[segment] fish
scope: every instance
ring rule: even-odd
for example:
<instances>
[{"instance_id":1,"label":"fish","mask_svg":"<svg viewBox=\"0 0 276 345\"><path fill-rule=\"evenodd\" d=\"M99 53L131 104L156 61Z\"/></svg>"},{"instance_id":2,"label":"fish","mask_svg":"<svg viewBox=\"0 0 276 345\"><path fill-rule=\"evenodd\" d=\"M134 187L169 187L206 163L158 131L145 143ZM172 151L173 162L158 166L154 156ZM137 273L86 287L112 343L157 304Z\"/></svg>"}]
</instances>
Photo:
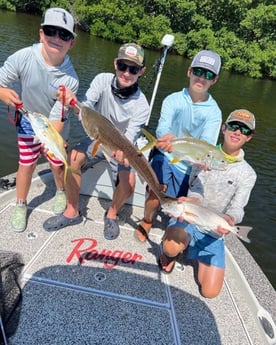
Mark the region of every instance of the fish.
<instances>
[{"instance_id":1,"label":"fish","mask_svg":"<svg viewBox=\"0 0 276 345\"><path fill-rule=\"evenodd\" d=\"M178 199L169 196L164 192L163 192L160 184L154 171L145 157L143 153L139 152L132 142L131 142L116 128L112 122L108 120L105 116L79 103L73 104L80 109L79 118L86 133L89 137L95 141L92 151L92 156L95 155L101 145L104 152L109 155L115 151L120 150L124 153L124 157L129 161L130 166L132 166L137 173L148 185L157 197L161 204L169 200L174 201Z\"/></svg>"},{"instance_id":2,"label":"fish","mask_svg":"<svg viewBox=\"0 0 276 345\"><path fill-rule=\"evenodd\" d=\"M188 161L195 164L199 164L209 169L224 170L228 167L228 163L223 153L215 146L203 140L198 139L193 137L186 133L183 137L179 138L175 138L170 140L172 144L172 152L170 152L173 158L170 162L172 165L181 161ZM149 141L149 143L139 150L142 152L146 151L153 147L157 145L157 139L153 136L146 130L142 128L142 132L146 137Z\"/></svg>"},{"instance_id":3,"label":"fish","mask_svg":"<svg viewBox=\"0 0 276 345\"><path fill-rule=\"evenodd\" d=\"M74 169L68 164L67 159L67 154L64 145L64 140L60 134L46 116L42 114L28 111L24 109L21 109L23 113L28 119L30 122L32 127L35 134L35 138L44 145L47 150L47 154L51 157L54 157L60 160L64 164L65 170L64 177L64 181L66 182L68 175L69 170L75 173L80 174L79 172Z\"/></svg>"},{"instance_id":4,"label":"fish","mask_svg":"<svg viewBox=\"0 0 276 345\"><path fill-rule=\"evenodd\" d=\"M251 242L247 235L254 228L247 226L240 226L236 225L232 226L223 218L223 215L208 208L188 201L185 201L181 203L177 202L170 202L162 204L161 208L164 213L176 218L182 217L189 223L194 224L202 228L203 232L206 232L210 234L215 233L216 235L223 236L221 233L217 232L218 225L219 226L229 231L235 235L244 242L249 243Z\"/></svg>"}]
</instances>

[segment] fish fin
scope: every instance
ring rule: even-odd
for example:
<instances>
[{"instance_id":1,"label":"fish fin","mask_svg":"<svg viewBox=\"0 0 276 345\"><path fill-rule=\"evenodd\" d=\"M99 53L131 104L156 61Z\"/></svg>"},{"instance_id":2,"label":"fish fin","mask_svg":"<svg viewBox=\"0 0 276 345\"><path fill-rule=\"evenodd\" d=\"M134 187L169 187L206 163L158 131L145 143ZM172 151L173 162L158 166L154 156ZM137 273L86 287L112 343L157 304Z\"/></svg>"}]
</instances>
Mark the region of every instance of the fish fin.
<instances>
[{"instance_id":1,"label":"fish fin","mask_svg":"<svg viewBox=\"0 0 276 345\"><path fill-rule=\"evenodd\" d=\"M245 242L249 243L252 241L247 237L248 233L254 228L247 226L235 226L236 231L236 235L237 237Z\"/></svg>"},{"instance_id":2,"label":"fish fin","mask_svg":"<svg viewBox=\"0 0 276 345\"><path fill-rule=\"evenodd\" d=\"M53 153L48 151L47 154L49 157L49 158L53 159L55 156Z\"/></svg>"},{"instance_id":3,"label":"fish fin","mask_svg":"<svg viewBox=\"0 0 276 345\"><path fill-rule=\"evenodd\" d=\"M195 138L186 130L184 130L183 134L183 138Z\"/></svg>"},{"instance_id":4,"label":"fish fin","mask_svg":"<svg viewBox=\"0 0 276 345\"><path fill-rule=\"evenodd\" d=\"M66 183L68 176L68 171L70 171L70 172L78 175L81 176L81 172L80 172L74 168L72 167L66 162L67 163L64 163L65 168L64 177L64 183Z\"/></svg>"},{"instance_id":5,"label":"fish fin","mask_svg":"<svg viewBox=\"0 0 276 345\"><path fill-rule=\"evenodd\" d=\"M192 212L186 211L185 209L185 213L187 216L198 217L198 215Z\"/></svg>"},{"instance_id":6,"label":"fish fin","mask_svg":"<svg viewBox=\"0 0 276 345\"><path fill-rule=\"evenodd\" d=\"M151 142L145 145L145 146L140 149L136 150L140 153L141 153L152 149L154 145L153 146Z\"/></svg>"},{"instance_id":7,"label":"fish fin","mask_svg":"<svg viewBox=\"0 0 276 345\"><path fill-rule=\"evenodd\" d=\"M99 140L95 140L94 144L93 145L92 151L91 153L92 157L94 157L98 151L99 150L100 142Z\"/></svg>"},{"instance_id":8,"label":"fish fin","mask_svg":"<svg viewBox=\"0 0 276 345\"><path fill-rule=\"evenodd\" d=\"M145 129L143 128L142 127L141 131L149 141L149 143L142 148L137 151L139 152L143 152L149 150L155 146L157 142L156 138L150 133Z\"/></svg>"},{"instance_id":9,"label":"fish fin","mask_svg":"<svg viewBox=\"0 0 276 345\"><path fill-rule=\"evenodd\" d=\"M171 164L175 164L181 161L179 158L175 157L168 163Z\"/></svg>"},{"instance_id":10,"label":"fish fin","mask_svg":"<svg viewBox=\"0 0 276 345\"><path fill-rule=\"evenodd\" d=\"M64 145L64 141L61 135L60 134L51 122L51 121L46 118L45 121L47 121L48 129L50 131L54 138L57 142L60 147Z\"/></svg>"}]
</instances>

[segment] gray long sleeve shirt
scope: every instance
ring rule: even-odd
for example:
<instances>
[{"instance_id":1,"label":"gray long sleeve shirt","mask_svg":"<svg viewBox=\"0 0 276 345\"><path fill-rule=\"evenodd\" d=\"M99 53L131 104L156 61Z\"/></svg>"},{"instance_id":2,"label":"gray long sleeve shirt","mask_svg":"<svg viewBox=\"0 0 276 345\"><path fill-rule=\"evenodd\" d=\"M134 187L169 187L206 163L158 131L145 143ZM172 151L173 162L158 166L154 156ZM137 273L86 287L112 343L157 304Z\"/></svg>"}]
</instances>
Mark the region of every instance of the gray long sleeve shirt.
<instances>
[{"instance_id":1,"label":"gray long sleeve shirt","mask_svg":"<svg viewBox=\"0 0 276 345\"><path fill-rule=\"evenodd\" d=\"M193 169L190 179L190 188L187 196L197 197L201 200L201 204L215 211L223 214L227 214L233 217L236 225L242 221L244 214L244 209L248 202L251 191L255 184L257 176L252 167L243 159L241 161L229 164L227 169L223 171L213 170L205 172L201 170L197 175L198 169ZM241 155L243 158L243 152L241 149Z\"/></svg>"},{"instance_id":2,"label":"gray long sleeve shirt","mask_svg":"<svg viewBox=\"0 0 276 345\"><path fill-rule=\"evenodd\" d=\"M132 95L125 99L121 99L113 94L111 88L111 84L115 74L109 73L100 73L93 79L82 103L86 106L99 112L112 122L130 141L134 143L139 135L141 128L145 123L149 113L149 106L145 96L141 91L140 88Z\"/></svg>"},{"instance_id":3,"label":"gray long sleeve shirt","mask_svg":"<svg viewBox=\"0 0 276 345\"><path fill-rule=\"evenodd\" d=\"M51 120L57 120L61 119L62 105L56 98L56 89L61 85L65 85L75 93L77 92L79 84L79 80L68 55L65 55L63 63L58 66L51 66L47 65L41 53L42 43L38 43L22 49L9 56L0 69L0 86L12 88L17 83L20 88L21 98L25 107L28 111L41 113L46 116ZM68 137L69 127L69 121L65 121L64 137ZM29 134L33 134L30 124ZM65 116L68 117L70 110ZM25 117L23 121L28 122Z\"/></svg>"}]
</instances>

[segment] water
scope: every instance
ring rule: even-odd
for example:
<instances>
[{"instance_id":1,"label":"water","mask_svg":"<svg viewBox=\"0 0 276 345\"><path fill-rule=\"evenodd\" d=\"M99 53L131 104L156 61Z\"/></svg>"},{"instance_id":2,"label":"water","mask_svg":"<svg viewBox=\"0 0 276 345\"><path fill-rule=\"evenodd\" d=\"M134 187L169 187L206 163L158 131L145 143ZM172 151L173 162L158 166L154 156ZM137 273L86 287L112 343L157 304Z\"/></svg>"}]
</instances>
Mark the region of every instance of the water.
<instances>
[{"instance_id":1,"label":"water","mask_svg":"<svg viewBox=\"0 0 276 345\"><path fill-rule=\"evenodd\" d=\"M253 242L246 246L265 273L275 288L276 286L276 275L275 258L276 237L275 194L276 147L275 111L276 107L275 94L276 81L262 80L255 80L223 71L217 84L211 92L220 105L225 119L232 110L239 108L246 108L255 113L257 120L257 129L254 138L245 148L247 159L256 171L258 176L257 182L247 206L243 224L251 225L255 229L249 234ZM98 73L104 71L113 71L113 59L116 55L119 44L99 39L82 32L78 32L77 44L69 53L80 78L79 97L83 95L93 77ZM41 17L17 13L12 13L0 10L0 41L1 45L0 58L0 65L12 53L19 49L38 41L39 37L38 32ZM149 125L150 129L154 130L158 120L161 103L163 98L172 92L179 90L188 83L186 73L190 61L178 56L168 55L166 60L159 86ZM9 122L7 116L7 106L0 103L1 118L0 135L0 176L4 176L17 170L17 163L18 157L17 153L15 128ZM154 63L160 56L160 52L146 51L147 59L147 73L140 81L141 88L147 90L146 94L150 102L152 92L155 79L152 83L152 67ZM71 139L71 144L75 144L84 133L75 117L72 122ZM9 110L13 114L13 109Z\"/></svg>"}]
</instances>

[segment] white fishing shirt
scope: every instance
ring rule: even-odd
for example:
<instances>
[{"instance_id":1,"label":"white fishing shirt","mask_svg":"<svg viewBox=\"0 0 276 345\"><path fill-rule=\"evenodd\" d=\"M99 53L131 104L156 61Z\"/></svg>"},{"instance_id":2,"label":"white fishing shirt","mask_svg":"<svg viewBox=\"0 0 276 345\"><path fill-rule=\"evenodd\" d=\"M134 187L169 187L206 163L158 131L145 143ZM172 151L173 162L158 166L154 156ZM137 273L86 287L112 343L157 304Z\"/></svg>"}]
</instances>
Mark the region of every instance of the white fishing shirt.
<instances>
[{"instance_id":1,"label":"white fishing shirt","mask_svg":"<svg viewBox=\"0 0 276 345\"><path fill-rule=\"evenodd\" d=\"M93 79L82 103L86 106L102 114L114 124L131 142L135 143L140 133L141 128L146 122L149 112L149 105L145 96L142 92L139 87L137 91L129 97L125 99L122 99L112 93L111 84L115 74L109 73L100 73Z\"/></svg>"},{"instance_id":2,"label":"white fishing shirt","mask_svg":"<svg viewBox=\"0 0 276 345\"><path fill-rule=\"evenodd\" d=\"M252 190L255 184L257 176L253 168L243 159L241 161L229 164L226 170L216 170L204 171L194 167L190 176L190 184L188 196L197 197L201 200L201 205L223 214L227 214L233 217L236 224L240 223L244 216L244 209L248 202ZM245 155L242 149L240 155L241 158Z\"/></svg>"},{"instance_id":3,"label":"white fishing shirt","mask_svg":"<svg viewBox=\"0 0 276 345\"><path fill-rule=\"evenodd\" d=\"M211 144L215 145L217 141L219 134L222 121L222 113L217 103L209 93L208 98L205 102L194 103L192 100L188 89L184 88L183 90L173 93L165 98L162 104L160 117L156 131L157 139L169 133L173 134L177 137L183 137L184 134L188 132L192 136L199 139L204 140ZM184 173L189 173L190 167L190 163L182 161L173 165ZM164 151L164 153L170 161L174 158L172 155Z\"/></svg>"},{"instance_id":4,"label":"white fishing shirt","mask_svg":"<svg viewBox=\"0 0 276 345\"><path fill-rule=\"evenodd\" d=\"M20 87L21 98L25 109L29 111L41 113L46 116L51 120L57 120L61 119L62 109L62 104L56 100L56 94L57 88L61 85L65 85L75 93L77 92L79 84L79 80L68 55L65 55L63 63L58 66L51 66L47 65L41 53L42 43L37 43L31 46L20 50L9 56L0 69L0 86L5 87L12 88L16 82ZM72 111L66 107L65 112L65 116L68 120L64 122L63 136L67 140L69 133L69 115ZM23 116L21 125L24 129L24 133L33 135L34 133L27 118ZM20 125L18 129L20 132Z\"/></svg>"}]
</instances>

